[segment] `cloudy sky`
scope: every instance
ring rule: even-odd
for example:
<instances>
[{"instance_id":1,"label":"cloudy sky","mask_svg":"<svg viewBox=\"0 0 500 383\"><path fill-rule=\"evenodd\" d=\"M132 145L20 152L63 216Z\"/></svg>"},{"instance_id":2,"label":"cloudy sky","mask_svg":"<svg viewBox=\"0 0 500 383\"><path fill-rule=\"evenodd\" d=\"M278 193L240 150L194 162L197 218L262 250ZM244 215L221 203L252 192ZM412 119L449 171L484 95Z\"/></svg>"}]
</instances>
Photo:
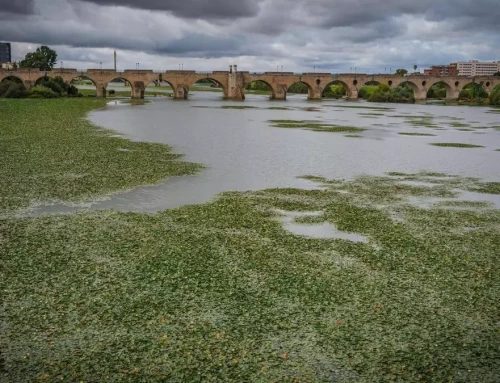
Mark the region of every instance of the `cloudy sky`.
<instances>
[{"instance_id":1,"label":"cloudy sky","mask_svg":"<svg viewBox=\"0 0 500 383\"><path fill-rule=\"evenodd\" d=\"M21 60L25 54L40 45L48 45L58 52L59 66L83 69L113 66L112 51L118 51L118 69L134 69L138 62L141 69L165 70L178 68L182 62L184 69L194 69L199 71L226 70L229 64L237 64L241 70L261 71L281 69L295 72L319 70L325 72L348 72L356 67L358 72L381 73L388 69L420 67L474 59L489 61L500 60L500 0L201 0L0 0L0 40L13 42L13 60Z\"/></svg>"}]
</instances>

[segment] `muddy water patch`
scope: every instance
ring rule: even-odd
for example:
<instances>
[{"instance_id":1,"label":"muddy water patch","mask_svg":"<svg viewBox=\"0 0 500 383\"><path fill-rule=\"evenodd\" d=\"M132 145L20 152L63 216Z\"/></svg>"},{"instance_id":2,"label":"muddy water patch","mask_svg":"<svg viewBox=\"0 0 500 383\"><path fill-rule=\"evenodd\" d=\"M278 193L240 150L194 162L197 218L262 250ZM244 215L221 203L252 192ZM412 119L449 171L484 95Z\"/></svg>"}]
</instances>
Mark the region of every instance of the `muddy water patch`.
<instances>
[{"instance_id":1,"label":"muddy water patch","mask_svg":"<svg viewBox=\"0 0 500 383\"><path fill-rule=\"evenodd\" d=\"M458 195L454 198L427 197L423 196L409 196L406 200L409 204L428 209L436 207L440 207L454 209L464 209L468 210L478 208L489 208L500 209L500 195L482 193L453 189Z\"/></svg>"},{"instance_id":2,"label":"muddy water patch","mask_svg":"<svg viewBox=\"0 0 500 383\"><path fill-rule=\"evenodd\" d=\"M281 210L276 210L276 212L281 215L277 218L283 223L284 228L296 235L322 239L340 239L355 242L365 243L368 242L368 238L360 234L344 232L339 230L332 224L326 221L322 211L312 212L289 211Z\"/></svg>"}]
</instances>

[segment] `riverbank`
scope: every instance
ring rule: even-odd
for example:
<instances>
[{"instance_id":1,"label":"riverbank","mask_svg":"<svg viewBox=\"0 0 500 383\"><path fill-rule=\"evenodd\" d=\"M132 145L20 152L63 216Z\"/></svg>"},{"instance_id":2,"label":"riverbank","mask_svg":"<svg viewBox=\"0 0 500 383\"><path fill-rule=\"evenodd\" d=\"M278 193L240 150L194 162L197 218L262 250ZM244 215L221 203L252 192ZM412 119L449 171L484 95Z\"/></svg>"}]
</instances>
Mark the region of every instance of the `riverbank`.
<instances>
[{"instance_id":1,"label":"riverbank","mask_svg":"<svg viewBox=\"0 0 500 383\"><path fill-rule=\"evenodd\" d=\"M1 287L4 300L0 344L2 381L117 381L333 381L345 382L398 381L470 381L495 382L500 370L498 360L500 333L498 328L500 211L488 202L466 202L457 190L498 193L498 184L473 179L434 173L405 174L393 173L380 177L363 176L350 181L305 177L318 185L316 190L278 189L250 192L229 192L208 203L169 210L156 214L85 211L74 214L0 219L0 244L3 250ZM0 174L1 182L19 173L16 183L22 185L44 174L54 174L49 183L34 182L31 194L45 199L44 190L64 176L62 159L71 159L72 173L92 173L97 195L116 187L108 178L128 177L130 184L149 182L140 175L157 166L153 179L165 168L146 153L173 155L165 145L135 143L117 137L81 118L101 100L53 100L23 100L19 102L54 102L50 104L12 106L25 115L0 114L1 126L12 126L0 141L9 151L16 152L17 172ZM115 154L133 153L118 149L138 150L138 160L114 163ZM2 197L12 201L27 199L16 187L9 187ZM319 226L328 233L313 238L296 234ZM69 157L57 152L81 144L87 149ZM77 187L69 198L80 198L93 183ZM40 142L43 149L36 151L48 166L38 167L39 156L30 152ZM55 125L56 116L67 116Z\"/></svg>"}]
</instances>

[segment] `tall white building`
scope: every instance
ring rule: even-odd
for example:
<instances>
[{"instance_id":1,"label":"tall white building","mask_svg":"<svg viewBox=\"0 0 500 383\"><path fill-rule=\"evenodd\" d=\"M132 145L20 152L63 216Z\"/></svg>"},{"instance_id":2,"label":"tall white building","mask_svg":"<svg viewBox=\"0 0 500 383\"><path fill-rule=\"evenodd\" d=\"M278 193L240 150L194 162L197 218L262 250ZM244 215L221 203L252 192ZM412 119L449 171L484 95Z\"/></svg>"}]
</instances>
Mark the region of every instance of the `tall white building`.
<instances>
[{"instance_id":1,"label":"tall white building","mask_svg":"<svg viewBox=\"0 0 500 383\"><path fill-rule=\"evenodd\" d=\"M468 62L458 62L457 64L458 76L489 76L494 74L500 71L500 61L494 62L480 62L476 60L472 60Z\"/></svg>"}]
</instances>

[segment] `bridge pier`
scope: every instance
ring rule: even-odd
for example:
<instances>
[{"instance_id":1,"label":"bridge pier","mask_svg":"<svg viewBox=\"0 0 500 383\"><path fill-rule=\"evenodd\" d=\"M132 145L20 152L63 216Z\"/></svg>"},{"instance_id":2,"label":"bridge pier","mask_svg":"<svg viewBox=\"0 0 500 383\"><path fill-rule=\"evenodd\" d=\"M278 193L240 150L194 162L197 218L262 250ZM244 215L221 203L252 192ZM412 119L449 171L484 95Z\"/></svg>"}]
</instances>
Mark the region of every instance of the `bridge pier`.
<instances>
[{"instance_id":1,"label":"bridge pier","mask_svg":"<svg viewBox=\"0 0 500 383\"><path fill-rule=\"evenodd\" d=\"M224 90L224 94L223 98L226 100L230 100L241 101L245 100L245 98L244 87L236 86L234 86L228 90Z\"/></svg>"},{"instance_id":2,"label":"bridge pier","mask_svg":"<svg viewBox=\"0 0 500 383\"><path fill-rule=\"evenodd\" d=\"M23 81L25 88L28 89L34 85L34 81L30 80L26 80L24 81Z\"/></svg>"},{"instance_id":3,"label":"bridge pier","mask_svg":"<svg viewBox=\"0 0 500 383\"><path fill-rule=\"evenodd\" d=\"M308 100L322 100L322 96L323 88L322 88L318 86L314 88L310 88L308 91Z\"/></svg>"},{"instance_id":4,"label":"bridge pier","mask_svg":"<svg viewBox=\"0 0 500 383\"><path fill-rule=\"evenodd\" d=\"M458 89L453 89L449 95L450 92L447 92L446 96L446 100L458 100L460 92L460 90Z\"/></svg>"},{"instance_id":5,"label":"bridge pier","mask_svg":"<svg viewBox=\"0 0 500 383\"><path fill-rule=\"evenodd\" d=\"M414 97L416 101L426 101L427 97L427 90L425 89L419 89L414 91Z\"/></svg>"},{"instance_id":6,"label":"bridge pier","mask_svg":"<svg viewBox=\"0 0 500 383\"><path fill-rule=\"evenodd\" d=\"M244 81L243 74L239 73L237 69L237 65L235 65L230 67L230 70L228 76L228 83L227 87L224 91L224 99L239 101L245 100L244 87Z\"/></svg>"},{"instance_id":7,"label":"bridge pier","mask_svg":"<svg viewBox=\"0 0 500 383\"><path fill-rule=\"evenodd\" d=\"M186 86L181 84L181 85L176 86L173 93L173 98L176 99L188 99L189 88Z\"/></svg>"},{"instance_id":8,"label":"bridge pier","mask_svg":"<svg viewBox=\"0 0 500 383\"><path fill-rule=\"evenodd\" d=\"M106 98L106 92L107 84L105 83L96 83L96 97L101 98Z\"/></svg>"},{"instance_id":9,"label":"bridge pier","mask_svg":"<svg viewBox=\"0 0 500 383\"><path fill-rule=\"evenodd\" d=\"M131 98L134 99L144 99L145 90L145 86L144 82L140 81L134 81L134 82L132 85Z\"/></svg>"},{"instance_id":10,"label":"bridge pier","mask_svg":"<svg viewBox=\"0 0 500 383\"><path fill-rule=\"evenodd\" d=\"M359 92L358 89L354 88L350 88L349 90L348 88L347 100L357 100L359 96Z\"/></svg>"},{"instance_id":11,"label":"bridge pier","mask_svg":"<svg viewBox=\"0 0 500 383\"><path fill-rule=\"evenodd\" d=\"M273 100L286 100L286 93L288 86L285 84L279 84L275 87L274 92L272 89L270 99Z\"/></svg>"}]
</instances>

